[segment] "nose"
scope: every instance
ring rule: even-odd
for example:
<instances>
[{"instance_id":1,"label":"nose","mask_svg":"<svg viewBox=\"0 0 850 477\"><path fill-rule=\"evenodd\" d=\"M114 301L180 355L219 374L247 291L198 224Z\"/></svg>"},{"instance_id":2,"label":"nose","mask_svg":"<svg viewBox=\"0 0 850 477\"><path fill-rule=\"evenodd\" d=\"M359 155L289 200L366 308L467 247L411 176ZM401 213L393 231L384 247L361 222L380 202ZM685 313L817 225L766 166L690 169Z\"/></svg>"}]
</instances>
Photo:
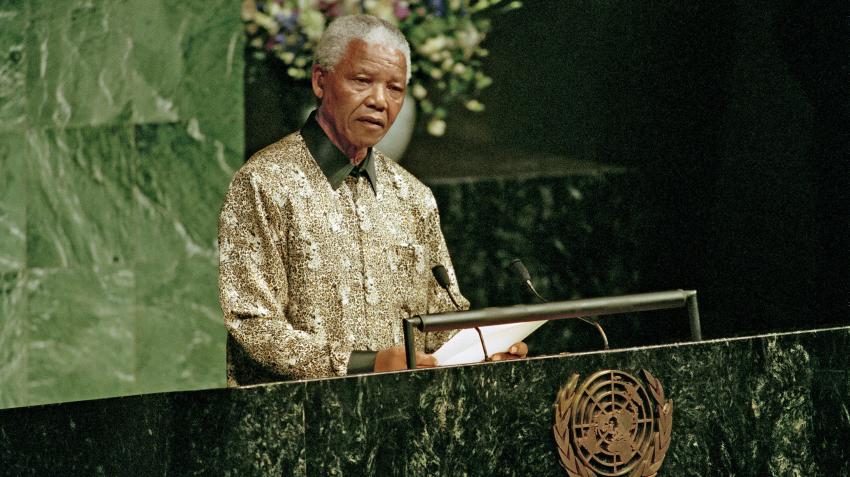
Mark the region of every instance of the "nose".
<instances>
[{"instance_id":1,"label":"nose","mask_svg":"<svg viewBox=\"0 0 850 477\"><path fill-rule=\"evenodd\" d=\"M387 107L387 97L384 85L379 84L375 84L370 90L369 96L367 97L366 106L379 111L384 111Z\"/></svg>"}]
</instances>

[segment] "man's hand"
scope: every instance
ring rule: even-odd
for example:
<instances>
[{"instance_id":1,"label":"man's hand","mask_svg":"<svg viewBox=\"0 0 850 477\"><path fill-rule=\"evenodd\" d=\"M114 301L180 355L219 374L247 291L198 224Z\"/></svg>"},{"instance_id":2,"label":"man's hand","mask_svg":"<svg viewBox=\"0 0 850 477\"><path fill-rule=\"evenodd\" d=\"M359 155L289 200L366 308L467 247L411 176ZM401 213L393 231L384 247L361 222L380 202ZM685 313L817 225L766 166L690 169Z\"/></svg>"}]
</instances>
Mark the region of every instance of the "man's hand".
<instances>
[{"instance_id":1,"label":"man's hand","mask_svg":"<svg viewBox=\"0 0 850 477\"><path fill-rule=\"evenodd\" d=\"M496 353L490 357L491 361L497 361L519 359L525 358L528 352L528 346L523 342L518 342L513 345L509 348L508 352L504 353Z\"/></svg>"},{"instance_id":2,"label":"man's hand","mask_svg":"<svg viewBox=\"0 0 850 477\"><path fill-rule=\"evenodd\" d=\"M379 351L375 358L374 372L394 371L407 369L406 351L405 348L400 346ZM433 355L424 353L417 350L415 357L417 368L425 368L436 367L438 364Z\"/></svg>"}]
</instances>

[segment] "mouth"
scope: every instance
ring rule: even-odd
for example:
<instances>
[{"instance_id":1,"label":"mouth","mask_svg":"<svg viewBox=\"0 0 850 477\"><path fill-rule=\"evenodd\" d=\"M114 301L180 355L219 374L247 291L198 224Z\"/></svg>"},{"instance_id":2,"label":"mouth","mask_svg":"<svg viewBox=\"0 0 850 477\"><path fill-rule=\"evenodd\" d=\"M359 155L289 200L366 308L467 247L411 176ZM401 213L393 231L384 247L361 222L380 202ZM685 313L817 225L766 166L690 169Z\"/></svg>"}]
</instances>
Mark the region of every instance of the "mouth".
<instances>
[{"instance_id":1,"label":"mouth","mask_svg":"<svg viewBox=\"0 0 850 477\"><path fill-rule=\"evenodd\" d=\"M367 127L377 129L383 129L386 123L383 119L375 117L367 116L358 118L358 121L366 125Z\"/></svg>"}]
</instances>

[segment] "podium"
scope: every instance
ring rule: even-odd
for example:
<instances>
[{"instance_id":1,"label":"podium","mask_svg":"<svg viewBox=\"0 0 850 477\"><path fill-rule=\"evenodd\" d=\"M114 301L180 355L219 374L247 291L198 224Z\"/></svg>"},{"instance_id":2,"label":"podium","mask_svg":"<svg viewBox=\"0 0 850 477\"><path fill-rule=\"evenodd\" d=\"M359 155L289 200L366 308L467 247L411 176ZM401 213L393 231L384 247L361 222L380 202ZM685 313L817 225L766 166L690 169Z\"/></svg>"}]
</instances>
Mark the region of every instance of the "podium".
<instances>
[{"instance_id":1,"label":"podium","mask_svg":"<svg viewBox=\"0 0 850 477\"><path fill-rule=\"evenodd\" d=\"M583 379L600 370L613 369L636 375L643 369L652 372L674 404L670 445L658 476L850 475L850 417L850 327L536 358L515 361L260 385L251 387L144 395L0 410L0 475L266 475L559 476L568 475L561 465L552 431L557 393L574 374Z\"/></svg>"}]
</instances>

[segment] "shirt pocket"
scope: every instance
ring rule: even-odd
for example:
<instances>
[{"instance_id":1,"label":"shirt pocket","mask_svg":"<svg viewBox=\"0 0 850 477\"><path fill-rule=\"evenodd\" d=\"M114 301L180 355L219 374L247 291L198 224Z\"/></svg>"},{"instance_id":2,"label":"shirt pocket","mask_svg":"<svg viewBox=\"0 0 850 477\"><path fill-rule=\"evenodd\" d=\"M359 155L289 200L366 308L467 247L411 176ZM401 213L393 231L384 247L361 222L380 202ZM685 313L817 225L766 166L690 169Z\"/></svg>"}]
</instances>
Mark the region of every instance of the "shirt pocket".
<instances>
[{"instance_id":1,"label":"shirt pocket","mask_svg":"<svg viewBox=\"0 0 850 477\"><path fill-rule=\"evenodd\" d=\"M389 276L390 288L397 305L403 312L405 316L425 314L427 310L428 293L430 285L431 273L427 265L424 248L421 244L404 243L400 244L394 244L388 247L388 261L390 272Z\"/></svg>"}]
</instances>

